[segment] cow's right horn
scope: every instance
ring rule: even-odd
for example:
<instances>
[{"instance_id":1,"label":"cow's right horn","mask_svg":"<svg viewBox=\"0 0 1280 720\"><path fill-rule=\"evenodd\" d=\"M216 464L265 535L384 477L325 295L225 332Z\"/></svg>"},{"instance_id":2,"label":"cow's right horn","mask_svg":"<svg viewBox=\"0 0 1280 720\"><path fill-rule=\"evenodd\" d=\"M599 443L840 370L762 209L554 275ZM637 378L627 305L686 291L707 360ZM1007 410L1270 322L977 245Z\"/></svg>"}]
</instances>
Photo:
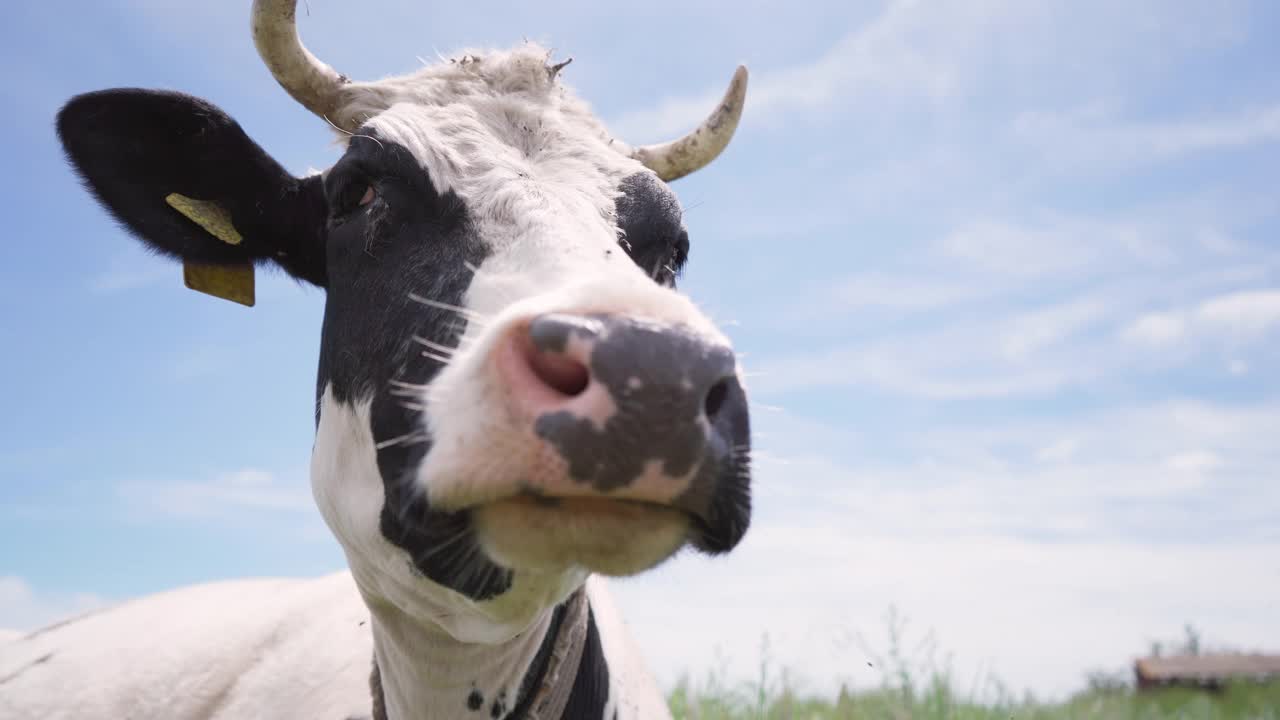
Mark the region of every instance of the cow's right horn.
<instances>
[{"instance_id":1,"label":"cow's right horn","mask_svg":"<svg viewBox=\"0 0 1280 720\"><path fill-rule=\"evenodd\" d=\"M637 147L632 151L631 156L653 171L663 180L668 182L680 178L704 167L717 157L729 143L738 125L745 102L748 74L745 66L739 66L735 72L729 86L720 102L712 113L697 129L678 139L663 144Z\"/></svg>"},{"instance_id":2,"label":"cow's right horn","mask_svg":"<svg viewBox=\"0 0 1280 720\"><path fill-rule=\"evenodd\" d=\"M343 127L336 116L339 105L340 90L351 81L311 54L301 43L296 29L296 0L254 0L251 24L255 44L260 55L276 80L292 97L309 110L337 127L349 131L354 128Z\"/></svg>"}]
</instances>

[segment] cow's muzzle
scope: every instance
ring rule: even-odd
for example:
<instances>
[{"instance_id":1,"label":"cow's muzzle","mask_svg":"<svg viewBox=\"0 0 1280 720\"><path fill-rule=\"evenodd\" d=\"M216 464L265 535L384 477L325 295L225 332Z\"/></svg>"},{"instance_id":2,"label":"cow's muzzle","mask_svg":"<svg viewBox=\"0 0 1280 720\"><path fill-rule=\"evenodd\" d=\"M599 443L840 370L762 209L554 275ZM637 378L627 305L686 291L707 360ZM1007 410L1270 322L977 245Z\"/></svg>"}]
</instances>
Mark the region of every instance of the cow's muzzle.
<instances>
[{"instance_id":1,"label":"cow's muzzle","mask_svg":"<svg viewBox=\"0 0 1280 720\"><path fill-rule=\"evenodd\" d=\"M748 410L732 349L686 328L617 315L572 315L556 313L543 315L515 327L499 350L499 372L507 386L513 412L566 464L564 474L543 475L524 490L543 499L601 497L666 506L687 512L703 526L717 522L717 493L747 472L737 460L745 457L749 442Z\"/></svg>"}]
</instances>

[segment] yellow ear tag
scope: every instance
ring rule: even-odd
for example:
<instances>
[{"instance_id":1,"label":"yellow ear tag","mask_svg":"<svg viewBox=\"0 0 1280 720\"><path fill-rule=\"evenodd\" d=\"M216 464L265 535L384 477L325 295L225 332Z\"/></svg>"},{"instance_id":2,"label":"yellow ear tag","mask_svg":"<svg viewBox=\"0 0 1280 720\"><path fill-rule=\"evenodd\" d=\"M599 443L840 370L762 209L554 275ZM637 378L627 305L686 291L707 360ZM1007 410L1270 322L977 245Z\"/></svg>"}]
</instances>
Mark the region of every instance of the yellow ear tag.
<instances>
[{"instance_id":1,"label":"yellow ear tag","mask_svg":"<svg viewBox=\"0 0 1280 720\"><path fill-rule=\"evenodd\" d=\"M184 283L186 287L203 293L251 307L255 305L255 281L253 264L220 265L196 263L184 260L183 267Z\"/></svg>"},{"instance_id":2,"label":"yellow ear tag","mask_svg":"<svg viewBox=\"0 0 1280 720\"><path fill-rule=\"evenodd\" d=\"M199 263L184 261L184 283L188 288L247 306L253 306L255 302L254 268L251 263L224 265ZM232 223L230 215L225 209L213 202L194 199L175 193L165 196L166 203L218 239L230 245L238 245L244 240Z\"/></svg>"}]
</instances>

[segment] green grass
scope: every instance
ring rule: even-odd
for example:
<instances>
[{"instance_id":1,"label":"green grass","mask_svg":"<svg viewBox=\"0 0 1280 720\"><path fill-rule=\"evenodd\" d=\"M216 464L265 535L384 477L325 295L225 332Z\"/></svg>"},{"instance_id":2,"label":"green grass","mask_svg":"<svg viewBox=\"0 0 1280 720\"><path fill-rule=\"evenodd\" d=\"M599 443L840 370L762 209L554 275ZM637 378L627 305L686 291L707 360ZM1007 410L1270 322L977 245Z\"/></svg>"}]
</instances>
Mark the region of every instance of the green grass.
<instances>
[{"instance_id":1,"label":"green grass","mask_svg":"<svg viewBox=\"0 0 1280 720\"><path fill-rule=\"evenodd\" d=\"M684 678L667 698L675 720L845 720L860 719L909 720L1058 720L1094 718L1105 720L1280 720L1280 684L1236 683L1215 692L1177 688L1138 692L1128 686L1128 673L1093 672L1083 681L1089 688L1062 702L1040 702L1031 697L1018 697L993 676L985 678L970 689L961 689L953 682L949 658L939 656L932 633L915 642L907 642L907 622L891 609L887 618L887 652L878 652L860 636L854 634L850 642L861 650L859 657L882 675L879 686L851 691L844 687L836 697L819 697L803 692L792 674L773 670L767 635L762 642L758 676L748 683L730 684L723 665L700 680Z\"/></svg>"},{"instance_id":2,"label":"green grass","mask_svg":"<svg viewBox=\"0 0 1280 720\"><path fill-rule=\"evenodd\" d=\"M1185 689L1171 689L1139 693L1132 691L1086 691L1065 702L1044 704L1029 700L1014 701L1010 699L975 702L958 696L944 680L937 680L911 692L888 688L851 694L843 692L838 699L803 697L787 690L761 696L748 689L728 691L683 685L670 694L669 703L676 720L848 720L857 719L986 720L1007 719L1050 720L1097 718L1105 720L1161 720L1165 719L1228 720L1280 720L1280 684L1238 684L1214 693Z\"/></svg>"}]
</instances>

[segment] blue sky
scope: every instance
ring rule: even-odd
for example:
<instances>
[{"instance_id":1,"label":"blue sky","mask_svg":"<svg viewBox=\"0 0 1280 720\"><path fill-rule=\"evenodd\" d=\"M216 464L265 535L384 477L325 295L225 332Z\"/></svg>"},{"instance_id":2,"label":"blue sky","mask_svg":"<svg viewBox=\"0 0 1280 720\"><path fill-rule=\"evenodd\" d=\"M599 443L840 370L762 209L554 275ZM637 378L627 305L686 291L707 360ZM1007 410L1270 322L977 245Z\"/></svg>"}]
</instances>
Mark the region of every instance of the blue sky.
<instances>
[{"instance_id":1,"label":"blue sky","mask_svg":"<svg viewBox=\"0 0 1280 720\"><path fill-rule=\"evenodd\" d=\"M741 548L726 560L683 557L653 574L618 584L621 601L663 681L722 664L733 678L753 673L761 640L813 690L879 682L854 635L877 641L892 605L952 654L959 679L990 670L1013 686L1056 695L1078 685L1086 667L1122 667L1149 642L1195 622L1211 644L1280 649L1280 136L1280 8L1264 2L905 2L721 3L435 3L310 1L299 27L316 54L353 77L376 78L467 46L509 46L528 36L575 58L565 77L627 142L659 141L689 129L712 105L738 61L753 70L746 114L734 144L714 166L678 183L694 245L684 287L723 323L746 356L758 427L757 521ZM76 92L116 86L177 88L218 102L288 168L301 173L337 158L328 129L280 92L252 51L245 3L137 2L15 4L0 30L7 136L0 153L9 260L0 267L0 374L11 409L0 437L0 626L31 627L69 612L195 581L251 575L312 575L342 567L342 555L313 508L306 479L321 293L260 273L258 306L250 310L183 290L179 269L147 256L96 208L63 164L51 125L58 106Z\"/></svg>"}]
</instances>

